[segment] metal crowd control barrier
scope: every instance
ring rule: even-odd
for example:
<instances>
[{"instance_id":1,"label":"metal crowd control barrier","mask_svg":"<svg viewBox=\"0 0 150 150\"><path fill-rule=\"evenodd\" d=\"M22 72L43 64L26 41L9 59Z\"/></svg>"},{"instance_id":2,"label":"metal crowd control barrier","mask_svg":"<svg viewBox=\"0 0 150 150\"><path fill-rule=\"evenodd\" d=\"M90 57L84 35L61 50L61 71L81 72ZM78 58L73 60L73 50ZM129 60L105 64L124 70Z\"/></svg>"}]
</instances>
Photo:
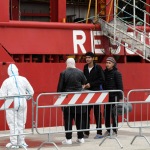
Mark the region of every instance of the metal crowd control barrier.
<instances>
[{"instance_id":1,"label":"metal crowd control barrier","mask_svg":"<svg viewBox=\"0 0 150 150\"><path fill-rule=\"evenodd\" d=\"M150 128L150 89L133 89L135 90L130 90L127 95L127 101L132 104L132 112L129 113L128 111L127 116L127 123L130 128L138 128L139 130L139 131L138 135L135 135L135 136L131 142L131 145L137 137L144 137L150 146L150 143L146 136L142 133L142 129L146 128Z\"/></svg>"},{"instance_id":2,"label":"metal crowd control barrier","mask_svg":"<svg viewBox=\"0 0 150 150\"><path fill-rule=\"evenodd\" d=\"M76 111L76 107L86 107L92 105L92 106L99 105L103 110L102 106L110 104L114 104L117 105L117 103L122 103L125 101L119 102L108 103L109 92L121 92L123 96L123 100L124 98L124 93L120 90L114 90L110 91L92 91L72 92L52 93L43 93L39 94L36 100L36 119L35 128L38 134L41 135L48 135L48 137L47 141L43 142L38 149L38 150L42 148L44 144L53 144L54 146L57 150L59 149L56 144L52 139L52 134L68 133L69 132L86 131L103 130L110 129L111 131L114 129L118 129L122 127L124 120L124 108L122 108L123 113L122 118L121 125L117 127L112 127L111 123L111 127L108 128L104 127L100 128L96 128L94 119L91 119L90 123L90 129L86 129L78 130L74 127L70 130L65 131L64 126L64 122L63 113L62 109L65 107L69 107L69 110L73 107L75 106L75 113L77 113ZM109 137L105 137L100 144L100 145L108 138L115 139L119 144L122 149L122 146L118 140L117 137L114 137L111 132ZM82 123L82 117L81 119L81 125Z\"/></svg>"},{"instance_id":3,"label":"metal crowd control barrier","mask_svg":"<svg viewBox=\"0 0 150 150\"><path fill-rule=\"evenodd\" d=\"M117 93L121 93L122 95L122 99L121 101L117 101L117 97L115 97L115 102L105 102L104 105L114 105L116 106L120 104L123 106L120 108L120 110L117 106L114 113L114 111L112 107L111 106L110 117L110 123L111 123L109 128L104 127L104 129L107 129L105 130L109 129L110 131L110 135L105 137L104 138L99 145L99 146L103 144L102 143L108 138L111 139L115 139L121 148L123 148L122 144L120 143L117 137L113 136L113 129L116 129L117 130L122 127L125 119L124 118L124 114L125 116L124 112L125 108L124 110L124 105L123 105L124 103L124 92L120 90L109 90L106 92L111 93L115 93L113 92ZM111 117L113 113L117 114L115 116L116 122L118 119L118 108L120 112L121 110L122 114L119 116L121 117L120 120L120 126L118 125L117 127L113 127L112 119Z\"/></svg>"},{"instance_id":4,"label":"metal crowd control barrier","mask_svg":"<svg viewBox=\"0 0 150 150\"><path fill-rule=\"evenodd\" d=\"M0 97L0 115L2 120L3 118L3 121L1 121L1 128L5 129L4 130L0 132L0 138L17 136L17 142L18 140L20 135L26 136L25 135L33 134L34 124L33 126L34 120L33 122L34 116L34 101L32 96L30 95L16 95L18 96L14 95L16 96L10 96ZM12 128L14 131L14 133L9 133L9 130L6 119L6 111L13 110L14 112L13 116L11 117L13 118L15 123L15 114L16 108L15 110L16 104L14 99L17 98L24 98L29 99L26 101L32 101L31 110L32 108L32 120L28 120L28 117L22 120L25 120L29 122L31 122L31 132L24 132L24 131L21 133L15 133L15 128L18 128L18 126L16 123L14 126L14 128ZM27 150L26 147L25 147L20 144L16 144L18 145L12 145L6 149L11 149L12 146L17 146L26 150ZM25 111L27 111L26 109ZM31 114L30 115L31 117Z\"/></svg>"}]
</instances>

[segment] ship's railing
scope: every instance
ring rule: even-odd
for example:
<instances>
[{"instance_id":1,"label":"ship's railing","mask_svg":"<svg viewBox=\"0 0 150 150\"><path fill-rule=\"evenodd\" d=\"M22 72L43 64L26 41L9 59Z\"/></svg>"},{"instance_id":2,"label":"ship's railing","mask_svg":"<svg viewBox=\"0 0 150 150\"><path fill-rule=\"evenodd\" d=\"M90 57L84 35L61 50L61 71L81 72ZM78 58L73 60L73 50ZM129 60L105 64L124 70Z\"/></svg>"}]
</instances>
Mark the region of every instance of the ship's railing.
<instances>
[{"instance_id":1,"label":"ship's railing","mask_svg":"<svg viewBox=\"0 0 150 150\"><path fill-rule=\"evenodd\" d=\"M146 27L150 25L147 18L149 18L150 14L150 13L145 10L146 9L142 9L136 5L138 4L134 2L136 1L135 0L133 0L133 3L131 3L131 0L123 1L124 0L119 1L119 3L123 2L125 4L121 7L120 8L118 4L117 6L117 0L114 0L114 10L115 10L113 15L114 19L112 21L108 22L100 18L98 22L100 22L102 29L102 30L106 36L110 38L110 43L111 41L112 45L116 45L118 46L122 45L127 48L131 51L137 54L142 57L148 61L150 61L150 47L148 43L150 41L150 37L148 33L146 33ZM145 7L149 7L149 5L140 0L135 2L139 2L145 5L147 6ZM134 11L130 12L129 12L125 9L129 7ZM143 19L142 19L139 17L138 16L139 14L143 14ZM133 32L132 33L128 33L127 30L128 29L129 29ZM142 26L141 30L139 30L141 29L136 27L140 25L141 27ZM124 14L128 16L129 17L124 17ZM131 22L128 21L131 20Z\"/></svg>"},{"instance_id":2,"label":"ship's railing","mask_svg":"<svg viewBox=\"0 0 150 150\"><path fill-rule=\"evenodd\" d=\"M145 15L146 13L147 17L150 17L150 12L146 11L147 10L149 9L145 9L150 7L150 5L142 0L137 0L139 1L133 0L121 0L120 3L122 2L123 4L121 8L118 4L114 4L114 8L116 10L115 15L116 15L122 19L126 24L131 24L135 26L141 26L139 25L144 26L144 24L148 25L148 26L150 25L149 22L146 21L146 19L142 19L141 17L145 18L144 17L144 13ZM115 0L115 2L114 3L116 2L117 3L117 0ZM129 10L130 8L130 12Z\"/></svg>"},{"instance_id":3,"label":"ship's railing","mask_svg":"<svg viewBox=\"0 0 150 150\"><path fill-rule=\"evenodd\" d=\"M135 51L135 49L141 50L143 52L142 55L139 53L137 54L143 57L145 59L149 61L150 61L149 56L150 58L150 48L146 41L148 41L150 40L150 36L146 33L146 26L150 26L150 25L147 19L148 18L150 17L150 13L146 11L146 8L150 7L150 5L141 0L135 1L137 0L130 1L132 0L123 0L121 1L125 4L121 7L120 8L117 4L116 6L117 0L114 0L114 10L118 10L119 11L114 11L114 22L118 23L116 19L119 18L124 25L121 27L123 28L126 26L129 30L129 28L133 31L133 35L132 35L136 40L136 42L132 40L131 51ZM136 26L143 26L143 29L141 30L138 28L137 30ZM129 6L132 11L128 11L128 8ZM116 27L117 29L117 24L114 28L114 32ZM123 16L126 14L128 17ZM128 45L128 42L126 42L128 39L125 41ZM117 37L114 37L114 38L115 39ZM142 8L140 7L143 6ZM115 35L115 33L113 34ZM119 38L121 38L120 36ZM120 15L121 14L123 15Z\"/></svg>"},{"instance_id":4,"label":"ship's railing","mask_svg":"<svg viewBox=\"0 0 150 150\"><path fill-rule=\"evenodd\" d=\"M150 61L149 56L150 50L150 46L147 44L146 44L145 40L149 41L149 37L146 35L145 35L137 30L133 30L136 31L136 37L133 32L127 32L127 29L131 28L132 29L130 25L125 24L117 18L109 23L104 20L100 18L99 17L99 22L101 25L102 30L104 35L108 37L109 38L112 45L116 45L119 46L121 45L125 47L134 53L144 58L148 61ZM143 38L143 39L140 38L144 37Z\"/></svg>"},{"instance_id":5,"label":"ship's railing","mask_svg":"<svg viewBox=\"0 0 150 150\"><path fill-rule=\"evenodd\" d=\"M17 144L13 145L13 143L11 143L10 147L7 149L11 149L12 145L13 146L19 147L25 149L27 148L23 146L22 143L20 143L19 144L20 136L23 136L33 134L34 124L34 112L33 103L34 101L32 96L30 95L16 95L12 96L1 96L0 99L0 114L2 121L1 119L1 124L0 124L3 129L4 127L4 130L0 132L0 138L10 137L12 140L12 138L17 140ZM32 115L32 120L28 120L28 117L26 116L27 110L27 104L28 103L24 102L22 104L20 108L19 101L23 100L21 98L27 99L30 102L32 102L31 114L29 115ZM29 131L24 130L24 127L27 121L30 122L31 131L27 130ZM11 130L10 132L9 129L7 122L10 122L11 124L10 126Z\"/></svg>"},{"instance_id":6,"label":"ship's railing","mask_svg":"<svg viewBox=\"0 0 150 150\"><path fill-rule=\"evenodd\" d=\"M129 127L134 129L137 128L139 129L139 131L138 135L135 136L131 142L131 145L137 137L144 137L149 144L150 146L150 143L146 136L142 133L142 129L149 128L150 128L150 89L132 89L134 90L130 90L127 95L127 102L131 104L132 104L133 110L131 113L127 113L127 123ZM132 122L130 122L132 116ZM138 118L138 122L137 124L137 120Z\"/></svg>"},{"instance_id":7,"label":"ship's railing","mask_svg":"<svg viewBox=\"0 0 150 150\"><path fill-rule=\"evenodd\" d=\"M113 127L111 120L111 116L110 119L110 123L111 123L110 127L107 127L103 126L100 128L96 128L94 116L92 114L92 118L90 121L90 130L85 127L84 127L77 130L74 126L71 131L70 129L65 130L64 127L64 115L63 117L64 108L67 108L68 113L68 117L70 120L70 115L72 111L75 113L75 117L80 110L81 112L80 124L83 125L84 123L84 119L89 117L88 116L84 109L86 109L87 110L89 106L93 107L98 106L102 112L106 115L104 108L106 105L110 105L111 112L110 117L111 115L112 117L112 113L116 113L116 117L117 116L117 109L114 110L113 107L120 103L124 103L124 93L120 90L113 90L111 91L90 91L74 92L50 93L43 93L39 94L36 100L36 124L35 128L38 134L41 135L48 135L48 137L47 141L43 142L38 149L42 148L44 144L53 144L57 150L58 148L55 142L52 138L54 134L58 133L58 134L71 132L88 131L105 130L109 129L110 131L110 135L103 138L103 139L100 144L101 145L107 138L114 139L117 141L121 148L122 148L122 146L117 137L113 136L113 130L115 129L117 130L123 126L124 120L124 109L122 106L122 114L121 116L119 125L115 127ZM123 101L121 102L109 102L108 104L109 93L111 93L112 92L118 92L122 94L123 96ZM99 111L99 116L103 117ZM102 123L104 123L104 120L102 120ZM118 116L116 119L117 120Z\"/></svg>"}]
</instances>

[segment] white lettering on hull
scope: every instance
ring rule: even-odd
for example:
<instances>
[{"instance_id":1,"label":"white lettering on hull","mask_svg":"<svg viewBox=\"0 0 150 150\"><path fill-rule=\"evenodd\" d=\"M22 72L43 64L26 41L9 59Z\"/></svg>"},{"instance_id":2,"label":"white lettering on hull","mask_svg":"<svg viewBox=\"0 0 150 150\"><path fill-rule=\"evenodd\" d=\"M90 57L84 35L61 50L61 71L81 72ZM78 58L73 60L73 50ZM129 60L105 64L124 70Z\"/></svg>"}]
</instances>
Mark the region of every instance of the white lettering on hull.
<instances>
[{"instance_id":1,"label":"white lettering on hull","mask_svg":"<svg viewBox=\"0 0 150 150\"><path fill-rule=\"evenodd\" d=\"M86 40L86 36L84 32L81 30L73 30L73 42L74 50L74 54L78 54L78 47L80 47L80 48L82 52L82 53L86 53L86 52L85 48L83 44L84 44ZM79 39L78 36L79 36L83 37Z\"/></svg>"},{"instance_id":2,"label":"white lettering on hull","mask_svg":"<svg viewBox=\"0 0 150 150\"><path fill-rule=\"evenodd\" d=\"M92 49L86 49L84 45L88 43L85 42L87 42L87 36L85 32L81 30L73 30L73 40L74 54L78 54L80 49L83 54L84 54L88 51L91 51L95 53L96 54L104 54L106 49L102 48L103 47L103 43L102 43L101 39L103 35L101 31L92 31L91 29L90 33L89 37L90 36L91 43L89 43L91 45L88 47ZM125 45L125 49L126 53L129 53L127 54L132 55L136 53L137 49L131 51L128 44L126 42ZM121 50L124 50L120 48L122 47L118 45L117 49L112 49L110 46L109 50L110 50L112 54L120 54ZM147 44L150 43L150 33L148 33L149 38L145 39ZM142 34L141 34L139 38L140 38L141 42L145 41L144 40L144 38ZM133 32L129 32L127 33L131 35L132 36L134 36L134 33ZM97 48L97 47L101 47L101 48Z\"/></svg>"},{"instance_id":3,"label":"white lettering on hull","mask_svg":"<svg viewBox=\"0 0 150 150\"><path fill-rule=\"evenodd\" d=\"M103 54L105 50L100 48L96 48L96 46L100 46L102 44L100 39L95 39L96 36L100 37L101 35L102 37L102 32L100 31L91 31L91 42L92 52L95 52L97 54Z\"/></svg>"}]
</instances>

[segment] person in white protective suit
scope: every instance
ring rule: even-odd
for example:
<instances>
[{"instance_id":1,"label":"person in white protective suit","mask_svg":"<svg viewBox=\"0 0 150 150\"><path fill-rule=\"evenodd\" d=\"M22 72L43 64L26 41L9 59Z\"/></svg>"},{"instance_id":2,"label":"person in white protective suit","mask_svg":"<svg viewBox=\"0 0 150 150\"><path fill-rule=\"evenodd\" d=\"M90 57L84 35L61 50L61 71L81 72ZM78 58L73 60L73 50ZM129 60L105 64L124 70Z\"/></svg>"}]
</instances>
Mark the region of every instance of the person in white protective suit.
<instances>
[{"instance_id":1,"label":"person in white protective suit","mask_svg":"<svg viewBox=\"0 0 150 150\"><path fill-rule=\"evenodd\" d=\"M14 109L12 109L6 110L6 117L7 121L10 131L10 135L15 134L15 135L18 134L18 136L10 136L10 143L7 144L6 147L13 148L26 147L28 146L25 141L24 139L24 135L20 135L25 131L23 131L25 127L27 111L27 104L26 100L32 98L28 96L24 97L19 97L19 95L24 95L28 94L32 96L33 96L34 92L34 91L28 80L24 77L19 75L18 70L18 69L15 64L10 64L8 67L8 73L9 77L3 82L1 88L1 92L2 96L13 96L18 95L18 97L13 98L14 100ZM6 102L10 100L11 99L7 99Z\"/></svg>"}]
</instances>

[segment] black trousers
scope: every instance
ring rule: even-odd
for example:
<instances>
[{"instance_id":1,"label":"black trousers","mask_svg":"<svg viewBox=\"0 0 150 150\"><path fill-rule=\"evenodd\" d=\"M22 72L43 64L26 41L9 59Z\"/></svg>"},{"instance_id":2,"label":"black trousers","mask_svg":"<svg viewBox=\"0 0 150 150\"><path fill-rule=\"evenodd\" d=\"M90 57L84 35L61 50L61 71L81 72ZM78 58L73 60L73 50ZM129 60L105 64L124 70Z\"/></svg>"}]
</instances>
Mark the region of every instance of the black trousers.
<instances>
[{"instance_id":1,"label":"black trousers","mask_svg":"<svg viewBox=\"0 0 150 150\"><path fill-rule=\"evenodd\" d=\"M72 124L74 119L76 126L77 130L81 130L84 129L83 114L81 113L74 113L68 110L69 109L65 110L64 108L63 112L64 116L64 121L65 131L72 131ZM79 139L83 138L83 131L78 131L77 134L77 138ZM66 135L66 139L71 139L72 137L72 132L67 132Z\"/></svg>"},{"instance_id":2,"label":"black trousers","mask_svg":"<svg viewBox=\"0 0 150 150\"><path fill-rule=\"evenodd\" d=\"M86 112L84 118L85 125L84 129L90 129L90 114L92 108L94 112L94 115L96 123L96 128L101 128L102 127L101 122L101 115L100 106L98 105L89 105L91 106L87 106ZM102 130L97 130L97 134L103 135L102 134ZM88 135L91 133L88 131L83 132L87 135Z\"/></svg>"},{"instance_id":3,"label":"black trousers","mask_svg":"<svg viewBox=\"0 0 150 150\"><path fill-rule=\"evenodd\" d=\"M111 123L113 128L114 127L118 127L118 116L115 114L114 114L112 110L115 105L116 104L108 104L104 106L106 107L104 109L105 121L105 126L108 128L110 128L111 127ZM117 129L113 129L113 131L117 133ZM107 129L108 132L110 132L110 130L111 129Z\"/></svg>"}]
</instances>

